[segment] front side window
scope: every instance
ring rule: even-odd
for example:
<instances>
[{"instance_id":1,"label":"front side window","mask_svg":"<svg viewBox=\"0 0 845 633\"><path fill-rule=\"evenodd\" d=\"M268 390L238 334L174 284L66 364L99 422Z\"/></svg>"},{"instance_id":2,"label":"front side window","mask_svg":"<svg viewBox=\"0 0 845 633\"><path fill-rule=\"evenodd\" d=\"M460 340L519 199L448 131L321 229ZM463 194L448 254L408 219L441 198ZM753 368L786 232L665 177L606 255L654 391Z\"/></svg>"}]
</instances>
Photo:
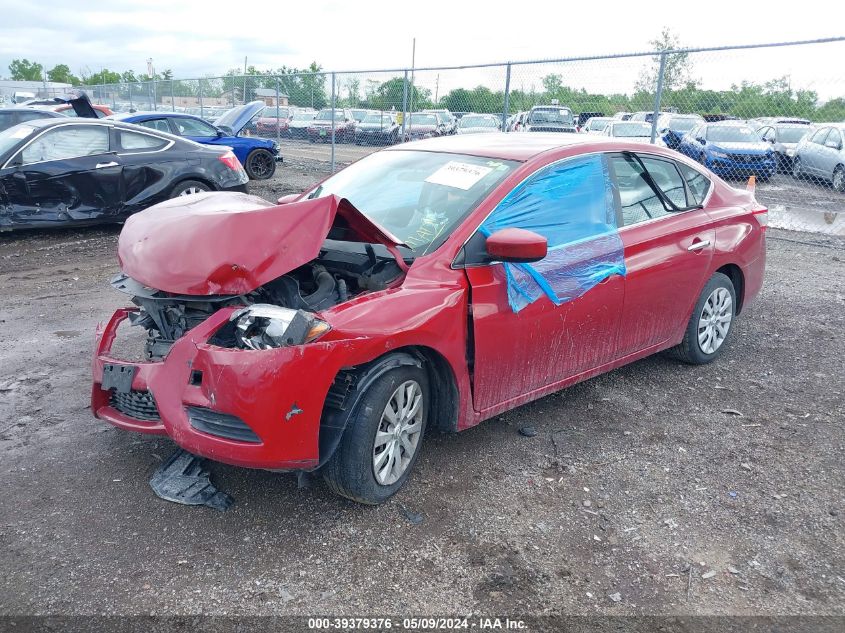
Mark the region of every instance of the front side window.
<instances>
[{"instance_id":1,"label":"front side window","mask_svg":"<svg viewBox=\"0 0 845 633\"><path fill-rule=\"evenodd\" d=\"M827 137L829 133L831 128L823 128L817 132L811 137L811 142L818 144L824 144Z\"/></svg>"},{"instance_id":2,"label":"front side window","mask_svg":"<svg viewBox=\"0 0 845 633\"><path fill-rule=\"evenodd\" d=\"M215 128L202 120L178 117L170 120L175 124L178 134L182 136L211 137L216 136L217 132Z\"/></svg>"},{"instance_id":3,"label":"front side window","mask_svg":"<svg viewBox=\"0 0 845 633\"><path fill-rule=\"evenodd\" d=\"M109 152L109 127L97 125L95 126L63 126L49 131L43 134L24 149L21 155L23 164L28 164L102 154Z\"/></svg>"},{"instance_id":4,"label":"front side window","mask_svg":"<svg viewBox=\"0 0 845 633\"><path fill-rule=\"evenodd\" d=\"M841 138L840 134L838 130L832 127L828 136L825 141L825 145L830 148L839 149L841 144Z\"/></svg>"},{"instance_id":5,"label":"front side window","mask_svg":"<svg viewBox=\"0 0 845 633\"><path fill-rule=\"evenodd\" d=\"M625 275L624 249L618 230L612 183L604 155L588 155L560 162L542 169L510 192L497 206L478 230L481 235L488 236L502 229L517 228L534 232L546 238L548 249L546 257L533 264L504 264L509 304L515 313L545 295L556 305L575 299L614 274Z\"/></svg>"}]
</instances>

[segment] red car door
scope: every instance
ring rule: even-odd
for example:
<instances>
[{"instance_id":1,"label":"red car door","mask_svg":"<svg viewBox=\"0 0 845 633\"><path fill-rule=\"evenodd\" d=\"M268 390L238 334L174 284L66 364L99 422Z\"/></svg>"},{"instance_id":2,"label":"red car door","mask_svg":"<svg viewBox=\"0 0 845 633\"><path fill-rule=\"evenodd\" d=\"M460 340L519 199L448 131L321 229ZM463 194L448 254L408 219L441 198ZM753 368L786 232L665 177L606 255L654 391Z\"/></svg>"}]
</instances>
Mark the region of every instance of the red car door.
<instances>
[{"instance_id":1,"label":"red car door","mask_svg":"<svg viewBox=\"0 0 845 633\"><path fill-rule=\"evenodd\" d=\"M544 294L515 311L509 296L515 270L506 268L509 264L485 262L484 229L511 196L505 198L466 246L466 272L471 289L470 321L473 351L472 362L475 409L489 415L537 397L567 379L613 360L616 354L616 335L623 304L624 286L624 269L613 271L614 256L622 263L622 245L616 230L616 216L605 159L601 154L568 160L542 169L512 192L520 199L520 211L513 222L498 226L515 226L540 233L549 239L549 255L536 266L558 286L558 305ZM618 253L612 253L614 242L618 242ZM589 271L587 281L582 273Z\"/></svg>"},{"instance_id":2,"label":"red car door","mask_svg":"<svg viewBox=\"0 0 845 633\"><path fill-rule=\"evenodd\" d=\"M617 182L622 213L621 237L623 241L626 267L625 296L617 343L619 358L653 347L659 347L672 337L679 337L687 323L693 306L709 274L715 243L715 230L711 219L697 203L696 194L685 182L675 162L669 159L640 153L640 163L630 154L610 156L609 161ZM680 211L673 211L663 203L653 186L657 187ZM651 184L643 174L643 166L651 177ZM684 165L684 173L693 171Z\"/></svg>"}]
</instances>

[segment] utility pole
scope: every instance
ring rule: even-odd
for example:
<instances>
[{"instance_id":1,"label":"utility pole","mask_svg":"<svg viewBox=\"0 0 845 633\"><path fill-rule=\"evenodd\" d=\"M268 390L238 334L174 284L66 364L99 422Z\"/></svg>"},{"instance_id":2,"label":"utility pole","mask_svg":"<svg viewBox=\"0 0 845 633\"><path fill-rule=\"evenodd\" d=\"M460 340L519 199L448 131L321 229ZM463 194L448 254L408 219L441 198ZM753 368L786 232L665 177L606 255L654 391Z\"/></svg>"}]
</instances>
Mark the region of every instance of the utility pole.
<instances>
[{"instance_id":1,"label":"utility pole","mask_svg":"<svg viewBox=\"0 0 845 633\"><path fill-rule=\"evenodd\" d=\"M247 65L247 56L245 56L244 67L244 72L243 93L243 102L245 105L247 101L246 98L246 87Z\"/></svg>"},{"instance_id":2,"label":"utility pole","mask_svg":"<svg viewBox=\"0 0 845 633\"><path fill-rule=\"evenodd\" d=\"M415 37L412 40L412 52L411 75L410 82L411 88L410 101L409 114L413 112L414 104L414 80L415 58Z\"/></svg>"},{"instance_id":3,"label":"utility pole","mask_svg":"<svg viewBox=\"0 0 845 633\"><path fill-rule=\"evenodd\" d=\"M439 89L439 72L436 77L435 97L434 101L435 105L438 103Z\"/></svg>"}]
</instances>

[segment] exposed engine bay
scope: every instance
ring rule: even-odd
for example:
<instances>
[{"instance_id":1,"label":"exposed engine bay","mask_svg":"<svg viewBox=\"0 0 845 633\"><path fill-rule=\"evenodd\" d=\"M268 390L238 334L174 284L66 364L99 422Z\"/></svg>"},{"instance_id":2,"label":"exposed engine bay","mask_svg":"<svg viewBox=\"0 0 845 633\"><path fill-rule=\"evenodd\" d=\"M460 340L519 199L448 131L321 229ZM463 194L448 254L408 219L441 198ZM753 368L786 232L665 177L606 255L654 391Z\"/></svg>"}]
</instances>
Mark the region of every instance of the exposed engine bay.
<instances>
[{"instance_id":1,"label":"exposed engine bay","mask_svg":"<svg viewBox=\"0 0 845 633\"><path fill-rule=\"evenodd\" d=\"M183 295L170 293L147 287L124 274L117 275L111 282L113 287L131 296L140 311L130 316L131 324L148 330L144 356L150 360L158 360L166 356L172 344L219 309L228 306L255 306L249 315L246 310L237 311L228 326L221 329L211 342L222 347L261 349L305 342L316 323L326 324L313 317L315 313L344 302L362 293L387 289L403 275L394 257L381 246L364 243L349 243L327 240L317 258L245 294L239 295ZM289 319L274 313L286 307Z\"/></svg>"}]
</instances>

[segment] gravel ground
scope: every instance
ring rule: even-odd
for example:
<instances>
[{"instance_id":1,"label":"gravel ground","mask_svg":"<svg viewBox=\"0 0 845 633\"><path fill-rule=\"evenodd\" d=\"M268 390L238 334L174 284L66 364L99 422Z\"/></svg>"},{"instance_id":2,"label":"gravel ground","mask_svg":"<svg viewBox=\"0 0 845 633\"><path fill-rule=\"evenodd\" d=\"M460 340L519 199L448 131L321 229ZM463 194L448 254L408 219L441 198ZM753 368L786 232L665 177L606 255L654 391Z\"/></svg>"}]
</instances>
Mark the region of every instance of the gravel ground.
<instances>
[{"instance_id":1,"label":"gravel ground","mask_svg":"<svg viewBox=\"0 0 845 633\"><path fill-rule=\"evenodd\" d=\"M116 270L117 227L0 235L0 548L0 614L441 614L822 614L845 615L845 513L843 335L845 328L845 239L771 229L767 278L762 294L740 317L727 352L713 365L691 368L657 355L523 407L458 435L429 435L409 486L382 507L364 507L333 496L320 481L299 490L295 476L212 465L213 481L237 500L227 513L158 500L148 486L149 477L174 448L168 440L123 432L92 418L88 405L94 327L125 301L106 282ZM290 158L273 181L252 190L268 198L302 190L323 176L319 162ZM528 424L539 432L529 439L517 431ZM407 516L417 512L424 520L416 525Z\"/></svg>"}]
</instances>

